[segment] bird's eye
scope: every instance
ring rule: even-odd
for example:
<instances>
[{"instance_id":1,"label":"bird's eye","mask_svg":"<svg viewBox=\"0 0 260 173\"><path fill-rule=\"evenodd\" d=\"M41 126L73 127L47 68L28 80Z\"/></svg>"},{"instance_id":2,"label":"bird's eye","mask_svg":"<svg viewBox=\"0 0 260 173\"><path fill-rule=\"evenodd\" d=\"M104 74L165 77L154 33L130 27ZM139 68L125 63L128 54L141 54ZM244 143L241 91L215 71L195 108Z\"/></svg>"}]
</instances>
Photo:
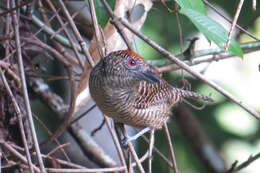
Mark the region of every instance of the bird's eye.
<instances>
[{"instance_id":1,"label":"bird's eye","mask_svg":"<svg viewBox=\"0 0 260 173\"><path fill-rule=\"evenodd\" d=\"M128 61L128 65L131 66L136 66L136 61L133 59L129 59Z\"/></svg>"}]
</instances>

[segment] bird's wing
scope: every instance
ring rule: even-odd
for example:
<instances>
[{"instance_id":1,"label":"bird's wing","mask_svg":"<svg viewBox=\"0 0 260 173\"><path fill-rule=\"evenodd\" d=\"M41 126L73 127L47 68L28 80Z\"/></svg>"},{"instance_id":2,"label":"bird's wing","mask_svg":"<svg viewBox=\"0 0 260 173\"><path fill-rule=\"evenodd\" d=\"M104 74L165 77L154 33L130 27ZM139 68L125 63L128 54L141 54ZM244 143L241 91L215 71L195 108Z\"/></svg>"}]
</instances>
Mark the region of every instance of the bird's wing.
<instances>
[{"instance_id":1,"label":"bird's wing","mask_svg":"<svg viewBox=\"0 0 260 173\"><path fill-rule=\"evenodd\" d=\"M172 88L166 81L162 80L163 81L159 84L154 84L143 81L138 83L138 86L136 86L137 91L135 97L135 102L134 107L138 109L143 109L147 108L151 106L154 106L162 104L168 104L169 106L174 104L174 103L179 101L180 98L177 93L176 95L173 91Z\"/></svg>"}]
</instances>

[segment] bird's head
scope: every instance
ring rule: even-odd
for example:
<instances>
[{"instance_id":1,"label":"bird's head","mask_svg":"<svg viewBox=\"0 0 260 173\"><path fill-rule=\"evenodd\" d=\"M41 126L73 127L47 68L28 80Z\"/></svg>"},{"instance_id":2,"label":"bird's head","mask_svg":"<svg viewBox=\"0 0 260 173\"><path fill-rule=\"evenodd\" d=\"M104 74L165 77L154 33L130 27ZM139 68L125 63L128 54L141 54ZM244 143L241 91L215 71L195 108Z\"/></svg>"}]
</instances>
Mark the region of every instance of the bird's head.
<instances>
[{"instance_id":1,"label":"bird's head","mask_svg":"<svg viewBox=\"0 0 260 173\"><path fill-rule=\"evenodd\" d=\"M162 82L160 76L156 73L158 73L154 67L146 62L143 58L134 52L129 50L119 50L121 51L116 51L111 53L101 60L100 65L100 66L104 71L104 75L118 77L129 80L129 79L134 80L144 80L150 83L158 83Z\"/></svg>"}]
</instances>

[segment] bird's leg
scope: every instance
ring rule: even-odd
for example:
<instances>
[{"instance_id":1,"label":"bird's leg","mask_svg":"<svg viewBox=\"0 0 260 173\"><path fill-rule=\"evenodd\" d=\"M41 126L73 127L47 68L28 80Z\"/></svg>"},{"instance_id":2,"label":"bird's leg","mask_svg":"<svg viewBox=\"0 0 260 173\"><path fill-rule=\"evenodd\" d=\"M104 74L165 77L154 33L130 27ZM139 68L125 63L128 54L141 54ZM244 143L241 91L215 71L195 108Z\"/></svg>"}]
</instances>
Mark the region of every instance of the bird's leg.
<instances>
[{"instance_id":1,"label":"bird's leg","mask_svg":"<svg viewBox=\"0 0 260 173\"><path fill-rule=\"evenodd\" d=\"M123 140L126 133L124 127L124 125L123 124L118 122L114 122L115 124L115 130L119 140L121 141L123 137Z\"/></svg>"},{"instance_id":2,"label":"bird's leg","mask_svg":"<svg viewBox=\"0 0 260 173\"><path fill-rule=\"evenodd\" d=\"M137 133L133 136L125 136L123 140L122 139L122 144L123 146L127 146L128 143L134 140L136 140L136 139L144 134L149 131L153 129L151 127L147 127L143 129Z\"/></svg>"}]
</instances>

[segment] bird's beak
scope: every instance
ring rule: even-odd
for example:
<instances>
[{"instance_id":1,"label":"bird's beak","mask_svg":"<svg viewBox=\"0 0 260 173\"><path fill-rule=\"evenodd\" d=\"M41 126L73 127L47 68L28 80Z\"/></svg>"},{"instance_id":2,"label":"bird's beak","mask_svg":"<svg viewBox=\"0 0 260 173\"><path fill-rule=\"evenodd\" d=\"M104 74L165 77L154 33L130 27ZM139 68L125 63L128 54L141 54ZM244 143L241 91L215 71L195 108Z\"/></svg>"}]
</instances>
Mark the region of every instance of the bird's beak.
<instances>
[{"instance_id":1,"label":"bird's beak","mask_svg":"<svg viewBox=\"0 0 260 173\"><path fill-rule=\"evenodd\" d=\"M156 74L150 71L143 71L145 72L140 72L136 73L136 77L142 80L144 80L151 83L160 83L161 81L161 79L160 78L156 76Z\"/></svg>"}]
</instances>

